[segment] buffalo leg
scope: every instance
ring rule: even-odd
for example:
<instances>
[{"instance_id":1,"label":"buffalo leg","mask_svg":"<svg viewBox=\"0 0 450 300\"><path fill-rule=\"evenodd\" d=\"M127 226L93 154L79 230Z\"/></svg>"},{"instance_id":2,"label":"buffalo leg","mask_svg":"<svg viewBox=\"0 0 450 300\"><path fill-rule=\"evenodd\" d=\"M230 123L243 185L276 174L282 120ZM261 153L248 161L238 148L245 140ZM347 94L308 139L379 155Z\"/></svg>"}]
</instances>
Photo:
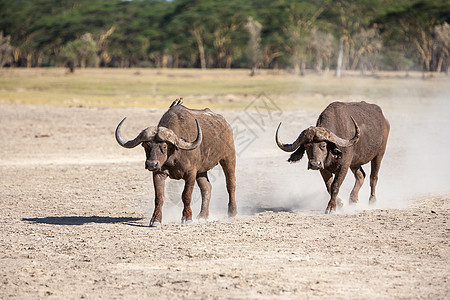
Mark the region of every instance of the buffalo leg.
<instances>
[{"instance_id":1,"label":"buffalo leg","mask_svg":"<svg viewBox=\"0 0 450 300\"><path fill-rule=\"evenodd\" d=\"M355 178L355 184L352 190L350 195L350 199L351 203L357 203L358 201L358 195L361 187L364 181L366 175L364 171L361 166L358 168L351 168L351 170L354 174Z\"/></svg>"},{"instance_id":2,"label":"buffalo leg","mask_svg":"<svg viewBox=\"0 0 450 300\"><path fill-rule=\"evenodd\" d=\"M198 216L196 217L199 219L207 219L209 215L209 206L211 195L212 186L209 180L206 172L200 174L198 174L196 180L201 192L202 201L201 210Z\"/></svg>"},{"instance_id":3,"label":"buffalo leg","mask_svg":"<svg viewBox=\"0 0 450 300\"><path fill-rule=\"evenodd\" d=\"M348 170L348 167L342 167L336 174L333 181L331 185L330 192L331 198L328 204L326 209L325 214L331 213L335 213L336 211L336 202L338 198L337 196L339 192L341 184L342 184L343 180L344 180Z\"/></svg>"},{"instance_id":4,"label":"buffalo leg","mask_svg":"<svg viewBox=\"0 0 450 300\"><path fill-rule=\"evenodd\" d=\"M325 183L327 190L327 191L331 197L331 187L333 180L333 174L330 172L326 170L320 170L321 175ZM337 197L336 200L339 207L343 207L343 203L339 197Z\"/></svg>"},{"instance_id":5,"label":"buffalo leg","mask_svg":"<svg viewBox=\"0 0 450 300\"><path fill-rule=\"evenodd\" d=\"M195 183L195 176L189 176L189 177L185 179L185 184L184 189L182 195L182 200L184 207L182 215L182 219L181 221L183 224L192 222L192 211L190 206L191 202L192 195Z\"/></svg>"},{"instance_id":6,"label":"buffalo leg","mask_svg":"<svg viewBox=\"0 0 450 300\"><path fill-rule=\"evenodd\" d=\"M376 156L371 162L371 169L370 180L371 194L369 200L369 204L373 205L376 201L375 190L377 184L378 178L378 174L383 156L384 152L383 154Z\"/></svg>"},{"instance_id":7,"label":"buffalo leg","mask_svg":"<svg viewBox=\"0 0 450 300\"><path fill-rule=\"evenodd\" d=\"M234 217L237 213L237 207L235 198L236 180L235 175L235 171L236 161L234 155L233 157L219 161L223 169L226 179L226 185L229 196L228 211L228 216L230 217Z\"/></svg>"},{"instance_id":8,"label":"buffalo leg","mask_svg":"<svg viewBox=\"0 0 450 300\"><path fill-rule=\"evenodd\" d=\"M158 173L154 172L153 175L153 180L155 192L155 206L153 215L150 221L150 222L149 226L154 227L158 226L161 224L162 218L162 208L164 201L164 194L165 180L168 176L162 173Z\"/></svg>"}]
</instances>

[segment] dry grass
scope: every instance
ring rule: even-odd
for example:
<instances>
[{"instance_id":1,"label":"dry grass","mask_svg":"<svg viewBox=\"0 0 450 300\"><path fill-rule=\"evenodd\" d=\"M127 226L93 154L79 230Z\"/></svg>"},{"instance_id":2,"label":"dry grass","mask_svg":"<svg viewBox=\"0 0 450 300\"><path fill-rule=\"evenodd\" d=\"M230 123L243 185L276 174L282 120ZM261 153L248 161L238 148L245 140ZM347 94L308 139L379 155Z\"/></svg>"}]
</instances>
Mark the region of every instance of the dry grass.
<instances>
[{"instance_id":1,"label":"dry grass","mask_svg":"<svg viewBox=\"0 0 450 300\"><path fill-rule=\"evenodd\" d=\"M164 108L175 98L183 96L190 107L209 107L215 109L243 109L259 94L264 93L284 109L320 109L333 100L356 101L365 100L395 107L407 104L410 98L420 98L426 103L444 97L449 98L449 77L442 75L423 80L421 73L411 73L407 79L404 73L380 73L376 76L368 77L359 76L358 72L339 79L334 77L332 73L312 74L302 77L283 71L261 71L256 77L250 77L248 70L229 70L167 69L77 69L74 74L67 74L65 69L50 68L52 69L0 69L0 104L12 104L118 107L147 107Z\"/></svg>"}]
</instances>

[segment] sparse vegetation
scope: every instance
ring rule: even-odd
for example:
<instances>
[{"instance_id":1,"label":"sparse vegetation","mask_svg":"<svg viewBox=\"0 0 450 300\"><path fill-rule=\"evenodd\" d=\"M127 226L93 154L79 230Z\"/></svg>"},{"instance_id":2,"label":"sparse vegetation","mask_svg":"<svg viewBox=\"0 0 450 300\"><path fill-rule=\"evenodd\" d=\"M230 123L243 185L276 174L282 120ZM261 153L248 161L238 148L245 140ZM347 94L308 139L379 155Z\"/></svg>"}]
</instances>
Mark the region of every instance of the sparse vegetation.
<instances>
[{"instance_id":1,"label":"sparse vegetation","mask_svg":"<svg viewBox=\"0 0 450 300\"><path fill-rule=\"evenodd\" d=\"M293 73L261 70L259 76L249 78L247 70L232 70L210 69L206 70L188 69L81 69L73 74L68 74L64 68L35 69L4 69L0 73L0 103L16 103L38 105L56 105L122 107L146 107L165 108L172 99L184 96L190 107L208 107L216 109L244 109L257 95L264 93L273 99L282 109L323 109L326 104L334 100L353 101L365 100L372 101L382 101L389 105L402 105L412 98L420 98L422 102L429 103L448 94L449 78L443 74L423 81L421 72L409 72L407 79L404 72L390 72L380 73L378 77L362 77L358 71L351 76L336 78L332 72L301 77Z\"/></svg>"}]
</instances>

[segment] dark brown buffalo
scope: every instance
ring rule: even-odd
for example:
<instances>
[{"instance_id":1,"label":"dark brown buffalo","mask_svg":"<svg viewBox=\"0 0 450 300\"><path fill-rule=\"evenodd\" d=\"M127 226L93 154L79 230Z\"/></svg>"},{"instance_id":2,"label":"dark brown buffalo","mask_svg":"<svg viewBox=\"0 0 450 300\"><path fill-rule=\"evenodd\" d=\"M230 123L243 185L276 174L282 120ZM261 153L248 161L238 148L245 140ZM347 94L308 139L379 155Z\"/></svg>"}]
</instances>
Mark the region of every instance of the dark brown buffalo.
<instances>
[{"instance_id":1,"label":"dark brown buffalo","mask_svg":"<svg viewBox=\"0 0 450 300\"><path fill-rule=\"evenodd\" d=\"M153 172L153 180L155 191L155 208L149 226L160 226L162 219L162 208L164 200L164 191L165 181L167 177L178 180L183 179L186 183L182 195L184 207L182 214L182 223L190 223L192 219L192 212L190 206L192 193L196 181L201 191L202 201L201 210L197 218L208 218L210 197L212 188L206 173L220 163L225 174L227 190L229 195L228 214L231 217L236 215L237 211L235 199L235 168L236 160L232 129L223 117L207 109L199 110L189 109L175 101L169 109L160 120L158 126L145 129L133 140L127 141L122 138L120 133L121 127L126 118L121 121L116 129L116 140L122 147L133 148L140 144L145 148L146 156L145 168Z\"/></svg>"},{"instance_id":2,"label":"dark brown buffalo","mask_svg":"<svg viewBox=\"0 0 450 300\"><path fill-rule=\"evenodd\" d=\"M276 142L279 148L287 152L294 152L287 161L296 162L301 159L306 151L309 160L307 169L319 170L325 183L331 198L326 209L325 213L334 213L336 209L336 200L342 207L342 203L338 196L340 187L350 167L354 174L356 182L351 192L350 199L355 204L358 200L358 193L364 181L365 173L361 166L371 161L371 171L370 180L371 192L369 203L374 204L376 200L375 191L381 161L385 152L390 127L389 123L385 118L380 107L366 102L351 103L333 102L320 115L315 126L304 130L292 144L283 144L278 137L278 133L281 123L279 125L276 132Z\"/></svg>"}]
</instances>

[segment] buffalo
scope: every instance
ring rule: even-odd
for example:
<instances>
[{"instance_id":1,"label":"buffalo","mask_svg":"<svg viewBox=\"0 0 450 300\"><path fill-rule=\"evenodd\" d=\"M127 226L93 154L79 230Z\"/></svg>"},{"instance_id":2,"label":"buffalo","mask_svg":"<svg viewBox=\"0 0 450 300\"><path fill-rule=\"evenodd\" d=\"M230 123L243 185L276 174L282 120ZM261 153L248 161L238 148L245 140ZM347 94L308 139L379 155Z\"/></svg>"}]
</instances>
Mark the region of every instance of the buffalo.
<instances>
[{"instance_id":1,"label":"buffalo","mask_svg":"<svg viewBox=\"0 0 450 300\"><path fill-rule=\"evenodd\" d=\"M200 189L202 199L201 210L197 218L207 219L209 214L209 205L212 187L207 172L219 163L224 171L229 198L228 207L228 217L234 217L237 212L235 197L235 173L236 159L232 128L222 116L213 112L207 108L202 110L190 109L182 105L178 98L164 114L156 127L148 127L141 132L132 140L124 140L121 135L121 128L126 118L121 121L116 128L115 135L117 142L125 148L133 148L141 144L144 148L146 153L145 168L153 173L153 180L155 192L155 206L153 215L150 221L150 227L160 226L162 221L162 208L164 200L164 188L167 177L177 180L184 179L185 185L182 194L182 201L184 205L181 223L192 223L192 212L190 206L193 189L196 181Z\"/></svg>"},{"instance_id":2,"label":"buffalo","mask_svg":"<svg viewBox=\"0 0 450 300\"><path fill-rule=\"evenodd\" d=\"M364 102L354 103L332 102L320 115L315 126L312 126L304 130L292 144L285 144L280 141L278 134L281 124L277 127L275 138L277 144L280 149L287 152L293 152L288 160L290 162L296 162L300 160L306 151L309 160L307 169L319 170L325 183L328 192L331 197L325 210L326 214L336 212L336 201L340 206L344 205L338 196L340 187L350 167L355 177L355 184L350 195L350 202L355 204L358 200L358 194L366 175L361 165L371 162L370 186L371 190L369 204L376 203L375 189L378 179L379 170L386 148L390 127L389 123L384 116L380 107L374 104Z\"/></svg>"}]
</instances>

